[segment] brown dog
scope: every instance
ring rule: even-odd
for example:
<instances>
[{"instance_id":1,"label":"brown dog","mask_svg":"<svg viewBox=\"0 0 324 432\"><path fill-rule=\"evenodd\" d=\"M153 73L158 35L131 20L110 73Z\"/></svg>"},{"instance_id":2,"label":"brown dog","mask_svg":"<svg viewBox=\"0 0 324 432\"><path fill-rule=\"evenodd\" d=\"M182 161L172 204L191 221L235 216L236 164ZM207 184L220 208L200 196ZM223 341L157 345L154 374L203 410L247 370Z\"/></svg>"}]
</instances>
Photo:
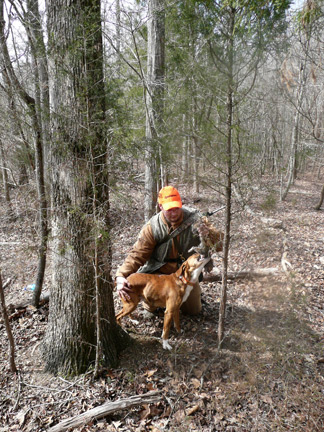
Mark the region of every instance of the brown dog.
<instances>
[{"instance_id":1,"label":"brown dog","mask_svg":"<svg viewBox=\"0 0 324 432\"><path fill-rule=\"evenodd\" d=\"M141 298L152 307L165 307L164 321L162 337L164 349L172 349L168 342L169 335L172 319L178 332L180 332L180 320L179 316L181 304L187 299L203 268L210 259L210 257L203 257L197 253L188 258L175 273L168 275L162 275L139 273L134 273L127 278L131 288L129 301L122 300L123 304L123 308L116 316L117 323L120 324L120 320L124 317L132 313L136 308Z\"/></svg>"}]
</instances>

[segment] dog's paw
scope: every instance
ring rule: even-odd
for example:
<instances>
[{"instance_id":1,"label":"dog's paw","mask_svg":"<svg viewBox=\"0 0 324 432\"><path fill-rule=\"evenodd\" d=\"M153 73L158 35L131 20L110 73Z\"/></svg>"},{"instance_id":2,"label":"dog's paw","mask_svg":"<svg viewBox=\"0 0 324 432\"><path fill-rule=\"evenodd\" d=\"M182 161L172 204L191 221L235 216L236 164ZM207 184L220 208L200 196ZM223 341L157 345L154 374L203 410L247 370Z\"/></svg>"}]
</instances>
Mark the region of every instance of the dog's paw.
<instances>
[{"instance_id":1,"label":"dog's paw","mask_svg":"<svg viewBox=\"0 0 324 432\"><path fill-rule=\"evenodd\" d=\"M172 346L168 343L168 340L163 340L163 349L165 349L172 350Z\"/></svg>"},{"instance_id":2,"label":"dog's paw","mask_svg":"<svg viewBox=\"0 0 324 432\"><path fill-rule=\"evenodd\" d=\"M139 321L135 319L131 318L129 318L129 320L132 324L137 325L139 325Z\"/></svg>"}]
</instances>

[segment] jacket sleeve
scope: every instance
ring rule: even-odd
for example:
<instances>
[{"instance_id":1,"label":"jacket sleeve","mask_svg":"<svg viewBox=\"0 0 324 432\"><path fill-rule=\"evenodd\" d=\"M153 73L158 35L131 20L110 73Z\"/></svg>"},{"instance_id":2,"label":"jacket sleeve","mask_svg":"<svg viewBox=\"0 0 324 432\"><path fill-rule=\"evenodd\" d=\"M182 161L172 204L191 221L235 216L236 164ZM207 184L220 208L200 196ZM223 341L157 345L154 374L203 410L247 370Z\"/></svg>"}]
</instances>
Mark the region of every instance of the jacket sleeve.
<instances>
[{"instance_id":1,"label":"jacket sleeve","mask_svg":"<svg viewBox=\"0 0 324 432\"><path fill-rule=\"evenodd\" d=\"M151 256L154 249L157 244L153 236L151 225L148 222L141 230L135 243L121 266L117 269L116 276L120 276L127 277L131 274L136 272Z\"/></svg>"}]
</instances>

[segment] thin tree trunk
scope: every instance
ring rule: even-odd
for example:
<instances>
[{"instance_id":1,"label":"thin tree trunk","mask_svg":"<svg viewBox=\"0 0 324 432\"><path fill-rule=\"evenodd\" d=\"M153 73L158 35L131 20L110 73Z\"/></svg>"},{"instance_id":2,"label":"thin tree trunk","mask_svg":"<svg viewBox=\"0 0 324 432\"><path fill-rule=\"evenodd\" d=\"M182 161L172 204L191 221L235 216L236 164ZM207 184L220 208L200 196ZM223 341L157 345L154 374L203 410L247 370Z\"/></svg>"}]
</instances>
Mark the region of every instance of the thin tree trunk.
<instances>
[{"instance_id":1,"label":"thin tree trunk","mask_svg":"<svg viewBox=\"0 0 324 432\"><path fill-rule=\"evenodd\" d=\"M199 158L198 154L199 154L198 142L198 138L194 135L192 145L193 143L193 158L192 162L193 166L193 189L196 194L199 194L199 183L198 179L199 173Z\"/></svg>"},{"instance_id":2,"label":"thin tree trunk","mask_svg":"<svg viewBox=\"0 0 324 432\"><path fill-rule=\"evenodd\" d=\"M35 81L35 97L37 118L35 145L36 177L39 205L39 236L38 259L38 264L35 288L33 295L33 305L38 308L44 280L47 256L48 228L48 221L47 212L48 208L45 183L45 150L49 141L49 104L48 83L47 64L46 51L42 33L41 22L38 6L38 2L34 0L27 0L27 23L32 50L31 49L34 67Z\"/></svg>"},{"instance_id":3,"label":"thin tree trunk","mask_svg":"<svg viewBox=\"0 0 324 432\"><path fill-rule=\"evenodd\" d=\"M187 131L187 115L183 113L182 120L182 126L184 134L182 145L181 162L181 172L178 173L178 176L184 181L188 179L188 157L189 159L188 152L188 147L189 147Z\"/></svg>"},{"instance_id":4,"label":"thin tree trunk","mask_svg":"<svg viewBox=\"0 0 324 432\"><path fill-rule=\"evenodd\" d=\"M315 205L315 210L320 210L321 207L323 203L324 199L324 186L323 184L321 191L320 197L318 202L316 206Z\"/></svg>"},{"instance_id":5,"label":"thin tree trunk","mask_svg":"<svg viewBox=\"0 0 324 432\"><path fill-rule=\"evenodd\" d=\"M33 4L31 14L32 18L32 22L26 23L27 32L32 49L32 56L34 65L35 93L35 98L30 96L19 81L12 66L10 57L6 43L5 32L5 25L3 15L3 0L0 0L0 34L1 50L8 86L17 93L23 102L27 105L32 125L35 154L36 178L39 207L39 255L38 268L36 280L36 286L33 299L34 305L38 306L40 296L43 282L46 262L47 240L48 229L47 228L47 203L45 189L43 152L42 130L41 115L41 99L40 92L39 71L37 66L37 48L35 45L36 38L35 33L38 29L39 21L37 21L37 5ZM47 87L47 82L41 84Z\"/></svg>"},{"instance_id":6,"label":"thin tree trunk","mask_svg":"<svg viewBox=\"0 0 324 432\"><path fill-rule=\"evenodd\" d=\"M223 248L222 283L220 305L218 331L218 344L220 348L224 338L227 295L227 283L228 263L230 243L231 218L232 190L232 137L233 115L233 76L234 36L235 10L232 6L230 9L230 27L229 32L230 36L228 50L228 90L226 107L227 109L227 129L226 134L227 138L226 159L226 175L225 202L226 206L225 215L225 228Z\"/></svg>"},{"instance_id":7,"label":"thin tree trunk","mask_svg":"<svg viewBox=\"0 0 324 432\"><path fill-rule=\"evenodd\" d=\"M116 12L116 36L115 41L117 57L118 65L120 62L120 55L121 35L121 15L120 0L116 0L116 4L115 8Z\"/></svg>"},{"instance_id":8,"label":"thin tree trunk","mask_svg":"<svg viewBox=\"0 0 324 432\"><path fill-rule=\"evenodd\" d=\"M2 282L1 271L0 272L0 298L2 314L8 338L10 350L9 358L10 364L10 368L11 372L16 373L17 373L17 368L15 362L15 345L14 340L11 329L8 316L5 302L4 289Z\"/></svg>"},{"instance_id":9,"label":"thin tree trunk","mask_svg":"<svg viewBox=\"0 0 324 432\"><path fill-rule=\"evenodd\" d=\"M307 67L307 62L309 43L309 38L307 35L306 38L305 52L304 57L300 64L299 73L297 93L297 99L295 111L294 121L292 133L289 159L288 168L288 179L285 188L281 193L281 200L284 201L287 196L291 186L294 182L296 178L297 170L297 153L298 149L299 133L301 114L302 107L303 103L306 84L307 72L306 65Z\"/></svg>"},{"instance_id":10,"label":"thin tree trunk","mask_svg":"<svg viewBox=\"0 0 324 432\"><path fill-rule=\"evenodd\" d=\"M164 97L165 41L165 4L164 0L149 0L148 5L148 50L147 71L146 100L146 140L145 163L145 190L144 209L145 219L147 220L154 214L156 207L157 194L159 186L159 178L162 184L166 184L166 174L164 164L164 160L162 145L161 141L163 125Z\"/></svg>"},{"instance_id":11,"label":"thin tree trunk","mask_svg":"<svg viewBox=\"0 0 324 432\"><path fill-rule=\"evenodd\" d=\"M8 181L8 175L6 163L6 160L3 147L3 143L1 139L0 140L0 155L2 174L3 182L3 186L4 190L5 200L9 207L11 205L10 194L9 186Z\"/></svg>"},{"instance_id":12,"label":"thin tree trunk","mask_svg":"<svg viewBox=\"0 0 324 432\"><path fill-rule=\"evenodd\" d=\"M199 194L199 179L198 181L199 173L199 143L197 134L198 124L197 118L198 114L197 98L195 95L192 99L192 105L193 103L192 111L193 109L192 116L192 133L191 131L192 139L193 152L192 157L193 179L193 189L196 194ZM194 82L194 89L193 91L196 95L196 86Z\"/></svg>"}]
</instances>

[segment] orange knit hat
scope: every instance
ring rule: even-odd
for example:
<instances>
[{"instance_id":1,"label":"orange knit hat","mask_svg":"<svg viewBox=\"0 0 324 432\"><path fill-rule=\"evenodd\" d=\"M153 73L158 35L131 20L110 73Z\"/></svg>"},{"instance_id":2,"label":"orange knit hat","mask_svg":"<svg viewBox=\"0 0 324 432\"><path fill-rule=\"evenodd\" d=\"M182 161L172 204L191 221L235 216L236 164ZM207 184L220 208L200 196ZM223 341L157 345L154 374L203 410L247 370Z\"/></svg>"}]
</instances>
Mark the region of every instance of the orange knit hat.
<instances>
[{"instance_id":1,"label":"orange knit hat","mask_svg":"<svg viewBox=\"0 0 324 432\"><path fill-rule=\"evenodd\" d=\"M182 203L180 195L177 189L171 186L166 186L161 189L158 196L158 203L162 206L163 210L168 210L172 208L180 208L182 207Z\"/></svg>"}]
</instances>

